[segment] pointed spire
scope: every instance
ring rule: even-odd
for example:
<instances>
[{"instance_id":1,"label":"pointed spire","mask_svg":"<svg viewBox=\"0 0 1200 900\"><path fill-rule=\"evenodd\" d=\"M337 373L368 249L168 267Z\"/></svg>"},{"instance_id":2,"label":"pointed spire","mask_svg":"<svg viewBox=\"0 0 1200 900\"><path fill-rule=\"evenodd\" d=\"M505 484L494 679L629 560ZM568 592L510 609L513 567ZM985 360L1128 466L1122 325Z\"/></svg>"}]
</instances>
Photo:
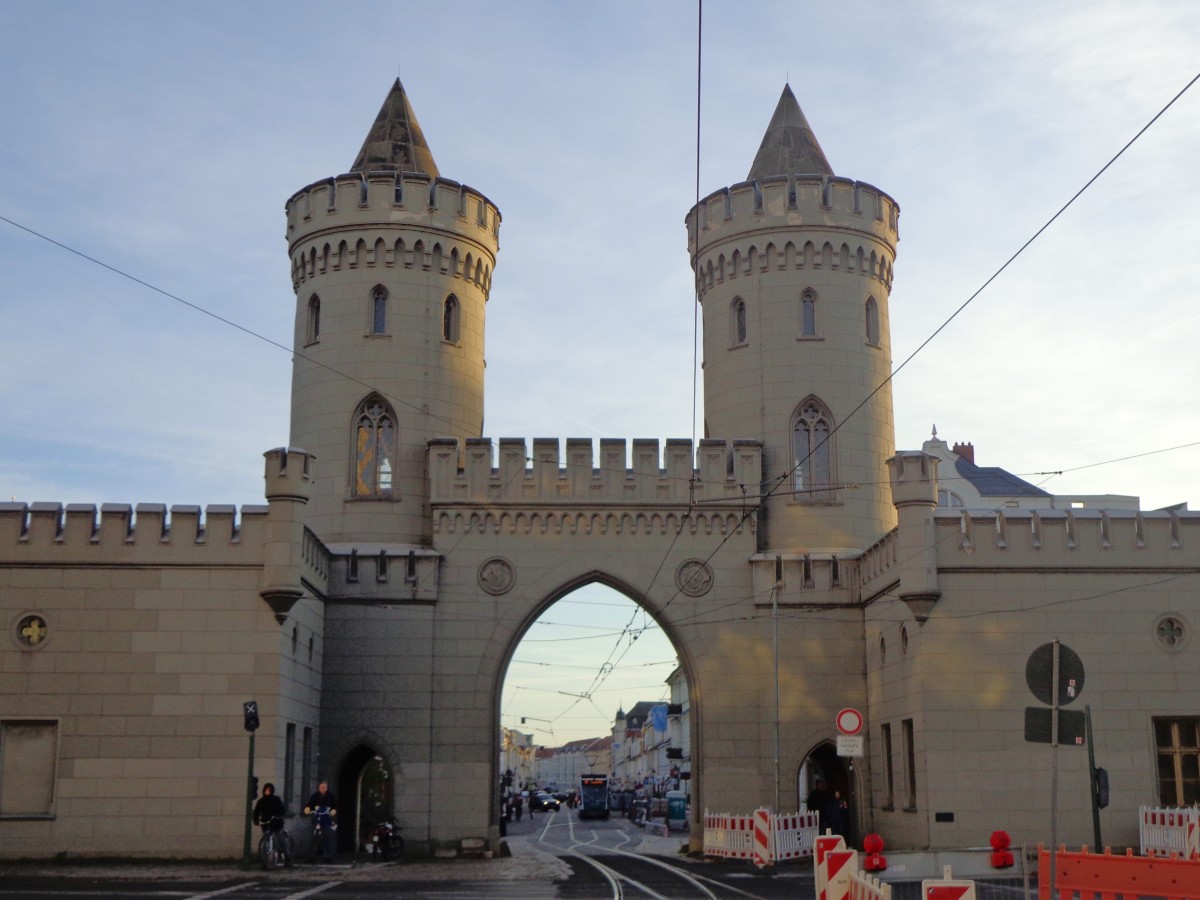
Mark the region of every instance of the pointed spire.
<instances>
[{"instance_id":1,"label":"pointed spire","mask_svg":"<svg viewBox=\"0 0 1200 900\"><path fill-rule=\"evenodd\" d=\"M785 84L782 94L746 180L751 181L774 175L803 174L834 175L831 168L789 85Z\"/></svg>"},{"instance_id":2,"label":"pointed spire","mask_svg":"<svg viewBox=\"0 0 1200 900\"><path fill-rule=\"evenodd\" d=\"M403 86L397 77L351 169L355 173L374 171L417 172L437 177L439 172Z\"/></svg>"}]
</instances>

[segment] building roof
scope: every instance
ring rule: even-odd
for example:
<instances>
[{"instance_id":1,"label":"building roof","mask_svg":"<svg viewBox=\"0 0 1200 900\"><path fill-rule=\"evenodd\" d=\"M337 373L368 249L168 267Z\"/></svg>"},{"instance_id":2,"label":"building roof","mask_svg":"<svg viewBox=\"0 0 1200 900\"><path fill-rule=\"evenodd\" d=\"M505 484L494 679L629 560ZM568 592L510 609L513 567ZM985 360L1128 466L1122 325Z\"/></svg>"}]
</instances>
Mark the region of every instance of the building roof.
<instances>
[{"instance_id":1,"label":"building roof","mask_svg":"<svg viewBox=\"0 0 1200 900\"><path fill-rule=\"evenodd\" d=\"M612 741L612 735L607 735L602 737L582 739L571 741L558 748L558 752L562 753L592 751L600 752L611 749Z\"/></svg>"},{"instance_id":2,"label":"building roof","mask_svg":"<svg viewBox=\"0 0 1200 900\"><path fill-rule=\"evenodd\" d=\"M833 175L832 169L826 158L789 85L786 84L746 180L753 181L776 175L804 174Z\"/></svg>"},{"instance_id":3,"label":"building roof","mask_svg":"<svg viewBox=\"0 0 1200 900\"><path fill-rule=\"evenodd\" d=\"M351 169L355 174L374 171L415 172L437 177L439 172L403 86L397 77Z\"/></svg>"},{"instance_id":4,"label":"building roof","mask_svg":"<svg viewBox=\"0 0 1200 900\"><path fill-rule=\"evenodd\" d=\"M955 467L959 476L969 482L982 497L1051 497L1051 494L999 467L979 467L969 460L960 456L955 461Z\"/></svg>"}]
</instances>

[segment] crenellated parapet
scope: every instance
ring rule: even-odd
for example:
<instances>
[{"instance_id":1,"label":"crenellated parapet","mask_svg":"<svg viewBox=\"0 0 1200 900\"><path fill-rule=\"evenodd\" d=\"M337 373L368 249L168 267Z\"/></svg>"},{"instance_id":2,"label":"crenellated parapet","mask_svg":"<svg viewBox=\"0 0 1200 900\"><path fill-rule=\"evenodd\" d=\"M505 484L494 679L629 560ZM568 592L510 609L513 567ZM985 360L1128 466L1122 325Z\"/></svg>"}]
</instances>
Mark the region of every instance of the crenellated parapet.
<instances>
[{"instance_id":1,"label":"crenellated parapet","mask_svg":"<svg viewBox=\"0 0 1200 900\"><path fill-rule=\"evenodd\" d=\"M939 567L967 567L1049 565L1119 567L1197 570L1196 550L1200 543L1200 512L1172 510L1151 511L1082 509L1011 509L989 512L939 508L935 513Z\"/></svg>"},{"instance_id":2,"label":"crenellated parapet","mask_svg":"<svg viewBox=\"0 0 1200 900\"><path fill-rule=\"evenodd\" d=\"M1 503L0 508L0 560L6 564L68 562L106 564L201 564L234 560L260 563L265 539L269 507L260 505L241 507L211 504L203 510L198 506L167 506L160 504L103 504L99 509L93 504L25 503Z\"/></svg>"},{"instance_id":3,"label":"crenellated parapet","mask_svg":"<svg viewBox=\"0 0 1200 900\"><path fill-rule=\"evenodd\" d=\"M500 438L497 449L490 438L466 439L442 438L429 441L431 501L435 505L460 503L523 504L563 504L575 506L711 503L723 501L739 505L758 492L761 481L761 442L753 441L702 440L696 449L689 439L671 439L662 447L657 439L601 439L597 456L591 439L566 439L564 457L557 438L540 438L532 440L532 450L522 438Z\"/></svg>"},{"instance_id":4,"label":"crenellated parapet","mask_svg":"<svg viewBox=\"0 0 1200 900\"><path fill-rule=\"evenodd\" d=\"M328 272L373 268L405 268L435 272L463 279L480 287L485 293L489 290L498 246L500 211L481 192L452 180L418 173L347 174L317 182L296 193L286 204L287 230L294 288L298 290L305 282Z\"/></svg>"},{"instance_id":5,"label":"crenellated parapet","mask_svg":"<svg viewBox=\"0 0 1200 900\"><path fill-rule=\"evenodd\" d=\"M822 269L868 276L890 290L898 235L899 206L889 195L866 183L833 176L786 175L739 183L711 194L691 209L686 218L689 248L700 294L728 280L760 272Z\"/></svg>"}]
</instances>

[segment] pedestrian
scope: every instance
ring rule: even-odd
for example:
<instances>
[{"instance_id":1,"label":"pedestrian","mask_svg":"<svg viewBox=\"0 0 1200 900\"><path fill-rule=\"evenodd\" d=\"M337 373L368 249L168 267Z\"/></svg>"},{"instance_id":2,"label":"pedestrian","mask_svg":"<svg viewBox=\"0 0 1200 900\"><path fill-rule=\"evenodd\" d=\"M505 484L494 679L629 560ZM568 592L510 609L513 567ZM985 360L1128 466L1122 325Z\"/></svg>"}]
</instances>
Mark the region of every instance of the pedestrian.
<instances>
[{"instance_id":1,"label":"pedestrian","mask_svg":"<svg viewBox=\"0 0 1200 900\"><path fill-rule=\"evenodd\" d=\"M516 813L516 821L521 822L523 811L523 799L521 794L517 794L514 798L515 809Z\"/></svg>"},{"instance_id":2,"label":"pedestrian","mask_svg":"<svg viewBox=\"0 0 1200 900\"><path fill-rule=\"evenodd\" d=\"M848 820L848 805L840 791L835 790L829 802L826 817L828 829L835 835L846 836Z\"/></svg>"},{"instance_id":3,"label":"pedestrian","mask_svg":"<svg viewBox=\"0 0 1200 900\"><path fill-rule=\"evenodd\" d=\"M825 786L823 779L818 778L815 783L806 800L806 806L808 811L817 813L819 818L818 833L824 835L828 826L828 811L832 797Z\"/></svg>"}]
</instances>

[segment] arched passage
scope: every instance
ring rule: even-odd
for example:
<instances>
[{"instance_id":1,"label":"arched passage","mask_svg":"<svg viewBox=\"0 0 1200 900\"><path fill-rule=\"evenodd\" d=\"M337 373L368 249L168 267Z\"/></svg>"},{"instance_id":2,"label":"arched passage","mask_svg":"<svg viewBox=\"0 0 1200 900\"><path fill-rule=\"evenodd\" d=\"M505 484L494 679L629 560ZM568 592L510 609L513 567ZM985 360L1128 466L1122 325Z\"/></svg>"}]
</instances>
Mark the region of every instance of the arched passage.
<instances>
[{"instance_id":1,"label":"arched passage","mask_svg":"<svg viewBox=\"0 0 1200 900\"><path fill-rule=\"evenodd\" d=\"M835 745L827 740L819 744L808 753L798 770L797 781L798 801L821 815L820 829L823 834L827 828L845 837L849 845L856 846L858 837L857 795L855 772L852 759L838 756Z\"/></svg>"},{"instance_id":2,"label":"arched passage","mask_svg":"<svg viewBox=\"0 0 1200 900\"><path fill-rule=\"evenodd\" d=\"M354 852L361 849L378 823L394 816L394 778L388 762L372 748L364 744L359 744L349 751L343 759L338 771L335 792L338 803L338 852Z\"/></svg>"},{"instance_id":3,"label":"arched passage","mask_svg":"<svg viewBox=\"0 0 1200 900\"><path fill-rule=\"evenodd\" d=\"M663 797L668 790L689 790L691 771L690 691L677 649L653 614L617 579L593 573L555 591L519 629L508 657L499 700L500 763L498 778L501 816L514 793L541 788L568 794L577 787L580 774L597 773L609 776L615 811L627 807L634 796Z\"/></svg>"}]
</instances>

